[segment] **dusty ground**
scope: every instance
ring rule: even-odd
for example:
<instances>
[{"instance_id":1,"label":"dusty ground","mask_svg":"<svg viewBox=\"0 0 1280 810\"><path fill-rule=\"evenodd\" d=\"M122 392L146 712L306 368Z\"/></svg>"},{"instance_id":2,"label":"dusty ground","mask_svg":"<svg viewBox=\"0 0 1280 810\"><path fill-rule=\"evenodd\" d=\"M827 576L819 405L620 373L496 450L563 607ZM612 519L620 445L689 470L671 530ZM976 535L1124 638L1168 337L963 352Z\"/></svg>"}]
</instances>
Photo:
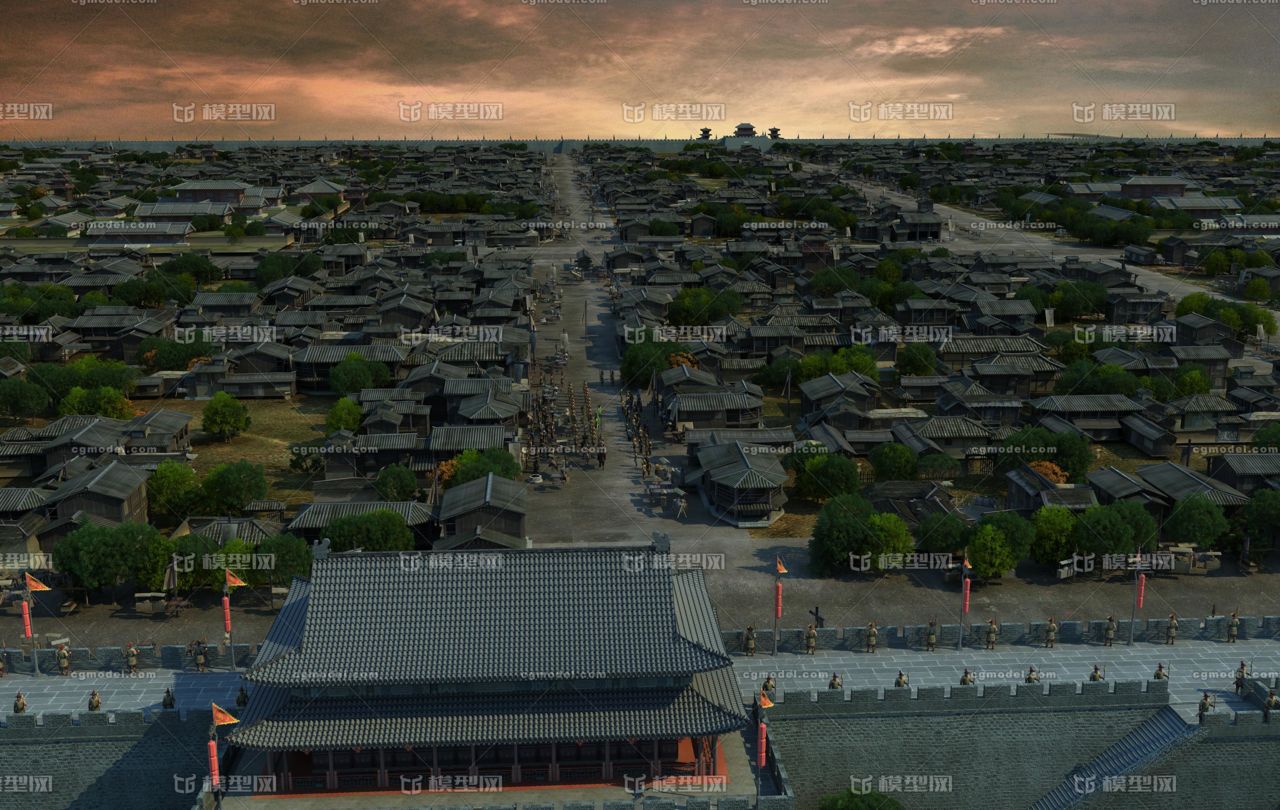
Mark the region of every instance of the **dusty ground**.
<instances>
[{"instance_id":1,"label":"dusty ground","mask_svg":"<svg viewBox=\"0 0 1280 810\"><path fill-rule=\"evenodd\" d=\"M244 400L252 420L248 431L228 441L216 440L201 430L202 412L207 401L177 400L151 401L155 406L191 414L193 435L192 451L197 455L191 466L202 476L219 464L243 460L263 465L269 488L268 497L295 504L313 500L306 488L307 477L289 469L290 446L323 438L325 416L335 400L331 398L297 397L291 400Z\"/></svg>"}]
</instances>

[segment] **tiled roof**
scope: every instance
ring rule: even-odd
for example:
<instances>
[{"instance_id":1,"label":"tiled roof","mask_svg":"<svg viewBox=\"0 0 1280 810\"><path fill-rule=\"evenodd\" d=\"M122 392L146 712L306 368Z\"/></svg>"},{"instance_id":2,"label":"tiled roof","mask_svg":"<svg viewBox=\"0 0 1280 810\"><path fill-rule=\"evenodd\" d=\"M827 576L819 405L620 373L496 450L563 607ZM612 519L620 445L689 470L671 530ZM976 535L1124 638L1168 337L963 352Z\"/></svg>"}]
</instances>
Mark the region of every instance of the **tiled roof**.
<instances>
[{"instance_id":1,"label":"tiled roof","mask_svg":"<svg viewBox=\"0 0 1280 810\"><path fill-rule=\"evenodd\" d=\"M506 511L512 511L524 514L527 510L525 494L527 488L522 484L499 476L489 472L485 477L454 486L444 492L440 508L440 520L447 520L485 505Z\"/></svg>"},{"instance_id":2,"label":"tiled roof","mask_svg":"<svg viewBox=\"0 0 1280 810\"><path fill-rule=\"evenodd\" d=\"M247 677L253 682L285 686L358 684L461 684L529 682L532 673L591 673L591 679L672 677L723 668L729 662L717 637L698 625L685 637L677 620L673 571L660 565L657 551L634 549L539 549L479 552L493 564L454 567L450 553L364 553L331 555L314 563L305 626L299 650L251 670ZM457 711L458 701L450 700L434 706L414 706L410 716Z\"/></svg>"},{"instance_id":3,"label":"tiled roof","mask_svg":"<svg viewBox=\"0 0 1280 810\"><path fill-rule=\"evenodd\" d=\"M426 504L412 501L397 502L381 501L367 502L338 502L312 503L303 505L298 514L288 526L288 530L315 529L324 529L340 518L366 514L370 512L383 510L395 512L410 526L422 525L430 521L430 509Z\"/></svg>"},{"instance_id":4,"label":"tiled roof","mask_svg":"<svg viewBox=\"0 0 1280 810\"><path fill-rule=\"evenodd\" d=\"M1086 394L1082 395L1048 396L1029 401L1031 406L1038 411L1081 413L1089 413L1102 411L1141 412L1143 407L1126 396L1117 394Z\"/></svg>"},{"instance_id":5,"label":"tiled roof","mask_svg":"<svg viewBox=\"0 0 1280 810\"><path fill-rule=\"evenodd\" d=\"M230 736L231 742L248 748L282 750L479 744L484 745L684 737L730 733L746 724L731 668L694 675L689 686L682 688L613 690L597 689L535 695L525 694L452 695L445 699L425 696L378 700L355 698L332 700L294 699L278 707L270 717L237 726Z\"/></svg>"}]
</instances>

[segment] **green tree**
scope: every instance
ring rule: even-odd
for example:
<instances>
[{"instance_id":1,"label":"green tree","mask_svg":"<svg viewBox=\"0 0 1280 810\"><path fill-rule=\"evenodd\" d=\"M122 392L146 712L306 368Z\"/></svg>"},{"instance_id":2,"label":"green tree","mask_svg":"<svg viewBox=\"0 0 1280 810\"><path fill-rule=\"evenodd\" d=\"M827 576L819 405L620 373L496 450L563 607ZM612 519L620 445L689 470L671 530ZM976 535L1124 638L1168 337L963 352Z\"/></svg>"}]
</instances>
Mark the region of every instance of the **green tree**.
<instances>
[{"instance_id":1,"label":"green tree","mask_svg":"<svg viewBox=\"0 0 1280 810\"><path fill-rule=\"evenodd\" d=\"M1220 251L1216 251L1207 256L1203 263L1203 269L1206 274L1213 276L1221 275L1230 271L1230 261L1226 254Z\"/></svg>"},{"instance_id":2,"label":"green tree","mask_svg":"<svg viewBox=\"0 0 1280 810\"><path fill-rule=\"evenodd\" d=\"M0 413L8 417L24 419L38 416L46 412L50 402L47 390L39 385L19 378L0 379Z\"/></svg>"},{"instance_id":3,"label":"green tree","mask_svg":"<svg viewBox=\"0 0 1280 810\"><path fill-rule=\"evenodd\" d=\"M191 253L184 253L160 265L159 270L164 273L171 275L188 275L200 284L206 284L222 278L224 273L206 257Z\"/></svg>"},{"instance_id":4,"label":"green tree","mask_svg":"<svg viewBox=\"0 0 1280 810\"><path fill-rule=\"evenodd\" d=\"M417 489L417 480L413 472L407 466L396 464L382 468L379 472L375 483L375 487L380 497L387 501L407 501L412 499Z\"/></svg>"},{"instance_id":5,"label":"green tree","mask_svg":"<svg viewBox=\"0 0 1280 810\"><path fill-rule=\"evenodd\" d=\"M874 541L871 551L873 570L881 570L880 559L882 555L904 555L912 553L914 549L914 542L908 526L899 516L889 513L877 513L870 516L867 521Z\"/></svg>"},{"instance_id":6,"label":"green tree","mask_svg":"<svg viewBox=\"0 0 1280 810\"><path fill-rule=\"evenodd\" d=\"M1159 528L1154 518L1139 501L1131 499L1124 499L1111 504L1108 508L1115 512L1132 531L1135 551L1153 552L1156 548L1159 538Z\"/></svg>"},{"instance_id":7,"label":"green tree","mask_svg":"<svg viewBox=\"0 0 1280 810\"><path fill-rule=\"evenodd\" d=\"M390 372L384 364L367 360L358 353L352 352L342 361L334 366L330 372L330 387L337 393L343 395L355 393L368 388L385 387L390 381Z\"/></svg>"},{"instance_id":8,"label":"green tree","mask_svg":"<svg viewBox=\"0 0 1280 810\"><path fill-rule=\"evenodd\" d=\"M1188 366L1180 369L1175 379L1175 393L1180 397L1204 394L1208 394L1210 390L1210 383L1206 372L1201 368L1193 366Z\"/></svg>"},{"instance_id":9,"label":"green tree","mask_svg":"<svg viewBox=\"0 0 1280 810\"><path fill-rule=\"evenodd\" d=\"M1245 298L1255 301L1268 301L1271 297L1271 289L1269 284L1266 279L1259 277L1255 277L1249 281L1246 285L1243 293Z\"/></svg>"},{"instance_id":10,"label":"green tree","mask_svg":"<svg viewBox=\"0 0 1280 810\"><path fill-rule=\"evenodd\" d=\"M1165 522L1165 534L1176 543L1196 545L1205 548L1213 548L1227 531L1229 526L1220 506L1214 503L1204 494L1198 493L1178 502Z\"/></svg>"},{"instance_id":11,"label":"green tree","mask_svg":"<svg viewBox=\"0 0 1280 810\"><path fill-rule=\"evenodd\" d=\"M179 588L186 589L207 588L220 591L225 581L224 568L214 568L210 561L217 553L224 553L217 540L206 535L189 533L175 539L173 552L179 559L177 578Z\"/></svg>"},{"instance_id":12,"label":"green tree","mask_svg":"<svg viewBox=\"0 0 1280 810\"><path fill-rule=\"evenodd\" d=\"M705 325L738 313L742 306L741 296L737 292L728 289L713 291L704 287L682 289L668 306L667 319L672 325Z\"/></svg>"},{"instance_id":13,"label":"green tree","mask_svg":"<svg viewBox=\"0 0 1280 810\"><path fill-rule=\"evenodd\" d=\"M103 416L118 419L129 419L133 415L130 403L118 389L106 386L88 389L77 386L71 389L61 403L59 409L62 415L78 414Z\"/></svg>"},{"instance_id":14,"label":"green tree","mask_svg":"<svg viewBox=\"0 0 1280 810\"><path fill-rule=\"evenodd\" d=\"M962 550L968 541L969 529L962 520L950 513L934 512L922 519L917 528L916 537L921 550L932 553L953 553Z\"/></svg>"},{"instance_id":15,"label":"green tree","mask_svg":"<svg viewBox=\"0 0 1280 810\"><path fill-rule=\"evenodd\" d=\"M202 339L189 342L179 342L157 337L143 339L139 345L137 361L149 371L164 370L187 370L194 359L201 357L209 357L217 352L217 348L212 344Z\"/></svg>"},{"instance_id":16,"label":"green tree","mask_svg":"<svg viewBox=\"0 0 1280 810\"><path fill-rule=\"evenodd\" d=\"M360 549L366 551L384 551L411 550L415 547L412 533L401 516L392 510L374 510L364 514L352 515L337 519L327 529L333 551L340 552Z\"/></svg>"},{"instance_id":17,"label":"green tree","mask_svg":"<svg viewBox=\"0 0 1280 810\"><path fill-rule=\"evenodd\" d=\"M227 441L248 429L251 423L247 407L233 396L220 390L205 405L202 412L202 426L204 431L217 438Z\"/></svg>"},{"instance_id":18,"label":"green tree","mask_svg":"<svg viewBox=\"0 0 1280 810\"><path fill-rule=\"evenodd\" d=\"M919 475L926 479L942 479L955 477L960 473L961 467L959 462L944 453L936 452L931 452L919 457L918 468Z\"/></svg>"},{"instance_id":19,"label":"green tree","mask_svg":"<svg viewBox=\"0 0 1280 810\"><path fill-rule=\"evenodd\" d=\"M850 555L868 553L877 540L868 521L874 510L865 499L855 494L846 494L830 499L819 512L809 546L811 565L816 573L828 576L837 575L850 571Z\"/></svg>"},{"instance_id":20,"label":"green tree","mask_svg":"<svg viewBox=\"0 0 1280 810\"><path fill-rule=\"evenodd\" d=\"M244 461L216 465L206 476L202 486L204 498L203 505L214 515L238 515L249 502L266 498L268 490L263 466Z\"/></svg>"},{"instance_id":21,"label":"green tree","mask_svg":"<svg viewBox=\"0 0 1280 810\"><path fill-rule=\"evenodd\" d=\"M1280 490L1264 489L1256 492L1250 500L1237 514L1237 520L1242 532L1250 538L1252 548L1260 551L1273 548L1277 536L1280 532Z\"/></svg>"},{"instance_id":22,"label":"green tree","mask_svg":"<svg viewBox=\"0 0 1280 810\"><path fill-rule=\"evenodd\" d=\"M1280 422L1275 422L1258 429L1254 434L1252 440L1252 446L1255 448L1275 448L1268 452L1280 452Z\"/></svg>"},{"instance_id":23,"label":"green tree","mask_svg":"<svg viewBox=\"0 0 1280 810\"><path fill-rule=\"evenodd\" d=\"M831 359L831 372L838 374L843 374L851 371L856 372L874 381L878 381L878 370L875 358L867 347L862 345L856 345L838 349Z\"/></svg>"},{"instance_id":24,"label":"green tree","mask_svg":"<svg viewBox=\"0 0 1280 810\"><path fill-rule=\"evenodd\" d=\"M856 493L861 485L861 475L857 464L851 460L842 456L829 454L823 454L806 458L797 471L795 482L795 492L800 497L816 501L821 501L844 494Z\"/></svg>"},{"instance_id":25,"label":"green tree","mask_svg":"<svg viewBox=\"0 0 1280 810\"><path fill-rule=\"evenodd\" d=\"M360 406L351 399L343 397L334 404L327 414L325 425L327 434L341 430L356 431L360 426L363 416Z\"/></svg>"},{"instance_id":26,"label":"green tree","mask_svg":"<svg viewBox=\"0 0 1280 810\"><path fill-rule=\"evenodd\" d=\"M1003 533L993 525L985 524L977 527L966 548L967 558L972 566L974 576L980 579L989 579L998 578L1016 566L1018 559Z\"/></svg>"},{"instance_id":27,"label":"green tree","mask_svg":"<svg viewBox=\"0 0 1280 810\"><path fill-rule=\"evenodd\" d=\"M147 496L149 513L153 522L165 525L176 525L190 515L200 497L200 486L195 470L187 464L173 459L166 459L160 463L147 482Z\"/></svg>"},{"instance_id":28,"label":"green tree","mask_svg":"<svg viewBox=\"0 0 1280 810\"><path fill-rule=\"evenodd\" d=\"M1031 551L1032 558L1041 565L1052 566L1069 557L1074 547L1074 532L1076 520L1069 509L1059 506L1045 506L1036 511L1033 516L1033 523L1035 536Z\"/></svg>"},{"instance_id":29,"label":"green tree","mask_svg":"<svg viewBox=\"0 0 1280 810\"><path fill-rule=\"evenodd\" d=\"M1073 533L1074 546L1078 552L1085 554L1091 553L1100 556L1111 554L1131 554L1136 550L1136 546L1133 528L1126 522L1124 513L1108 506L1094 506L1086 510L1077 520Z\"/></svg>"},{"instance_id":30,"label":"green tree","mask_svg":"<svg viewBox=\"0 0 1280 810\"><path fill-rule=\"evenodd\" d=\"M313 555L306 541L296 536L285 533L266 537L257 547L254 553L262 555L270 555L270 567L265 570L250 570L250 583L256 585L265 584L257 580L265 579L276 584L287 583L296 577L305 578L309 577Z\"/></svg>"},{"instance_id":31,"label":"green tree","mask_svg":"<svg viewBox=\"0 0 1280 810\"><path fill-rule=\"evenodd\" d=\"M149 590L158 589L163 583L164 571L169 562L175 544L158 530L145 524L125 523L114 526L103 526L87 523L69 534L54 547L54 562L58 569L69 574L84 587L92 590L128 582Z\"/></svg>"},{"instance_id":32,"label":"green tree","mask_svg":"<svg viewBox=\"0 0 1280 810\"><path fill-rule=\"evenodd\" d=\"M918 455L906 445L894 443L880 444L870 452L869 459L874 469L877 481L915 480L917 476Z\"/></svg>"},{"instance_id":33,"label":"green tree","mask_svg":"<svg viewBox=\"0 0 1280 810\"><path fill-rule=\"evenodd\" d=\"M626 334L629 343L623 355L620 371L622 383L627 388L643 388L648 386L653 376L661 373L672 366L671 357L690 351L688 347L681 343L652 340L653 334L651 330L640 330Z\"/></svg>"},{"instance_id":34,"label":"green tree","mask_svg":"<svg viewBox=\"0 0 1280 810\"><path fill-rule=\"evenodd\" d=\"M448 484L450 487L483 477L491 472L499 476L513 480L519 477L521 471L519 464L511 454L502 448L492 448L484 451L468 450L455 457L455 472Z\"/></svg>"},{"instance_id":35,"label":"green tree","mask_svg":"<svg viewBox=\"0 0 1280 810\"><path fill-rule=\"evenodd\" d=\"M1035 538L1035 527L1031 522L1012 511L991 512L984 516L980 525L989 525L1000 531L1016 563L1030 556L1031 551Z\"/></svg>"},{"instance_id":36,"label":"green tree","mask_svg":"<svg viewBox=\"0 0 1280 810\"><path fill-rule=\"evenodd\" d=\"M936 365L936 356L932 348L924 343L915 342L907 344L897 357L896 366L900 374L910 376L933 375Z\"/></svg>"}]
</instances>

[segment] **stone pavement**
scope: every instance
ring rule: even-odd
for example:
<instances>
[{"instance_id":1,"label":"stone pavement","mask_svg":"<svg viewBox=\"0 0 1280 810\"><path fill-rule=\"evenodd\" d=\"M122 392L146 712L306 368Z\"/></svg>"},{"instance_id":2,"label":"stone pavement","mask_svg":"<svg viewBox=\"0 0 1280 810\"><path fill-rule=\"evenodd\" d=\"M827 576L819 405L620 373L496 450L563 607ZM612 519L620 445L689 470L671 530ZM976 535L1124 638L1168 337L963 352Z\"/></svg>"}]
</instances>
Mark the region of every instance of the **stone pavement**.
<instances>
[{"instance_id":1,"label":"stone pavement","mask_svg":"<svg viewBox=\"0 0 1280 810\"><path fill-rule=\"evenodd\" d=\"M765 676L773 675L781 692L825 689L833 672L841 675L845 689L892 688L899 670L907 674L913 687L958 685L964 668L973 671L977 683L988 688L1022 683L1029 666L1034 665L1041 674L1042 683L1087 681L1094 664L1104 668L1107 682L1149 680L1159 662L1169 671L1170 704L1186 718L1194 721L1196 707L1204 690L1217 698L1218 711L1260 708L1235 696L1233 689L1234 673L1242 658L1251 668L1251 677L1266 680L1280 677L1280 643L1265 638L1228 644L1211 641L1180 641L1174 645L1138 641L1131 647L1119 642L1109 648L1096 644L1061 644L1054 649L1019 645L1000 645L993 651L968 646L961 651L939 646L935 652L882 647L875 653L819 650L814 656L790 653L734 656L734 668L744 700L753 701Z\"/></svg>"},{"instance_id":2,"label":"stone pavement","mask_svg":"<svg viewBox=\"0 0 1280 810\"><path fill-rule=\"evenodd\" d=\"M27 714L86 712L90 691L97 689L101 698L103 712L150 709L159 711L165 688L173 689L177 710L182 711L209 711L211 701L235 712L235 697L242 681L241 674L223 670L203 673L171 669L143 669L135 677L116 672L73 672L70 676L9 674L0 680L0 715L6 716L12 713L12 702L17 691L22 691L28 703Z\"/></svg>"}]
</instances>

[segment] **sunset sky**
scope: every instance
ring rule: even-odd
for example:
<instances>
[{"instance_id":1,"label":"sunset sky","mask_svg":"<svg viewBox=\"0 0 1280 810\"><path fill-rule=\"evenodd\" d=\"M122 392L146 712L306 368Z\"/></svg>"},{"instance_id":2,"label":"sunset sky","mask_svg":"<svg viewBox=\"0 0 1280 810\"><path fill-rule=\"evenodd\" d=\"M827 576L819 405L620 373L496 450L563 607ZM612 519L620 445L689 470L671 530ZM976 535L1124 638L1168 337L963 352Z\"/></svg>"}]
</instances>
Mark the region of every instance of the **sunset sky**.
<instances>
[{"instance_id":1,"label":"sunset sky","mask_svg":"<svg viewBox=\"0 0 1280 810\"><path fill-rule=\"evenodd\" d=\"M740 121L781 128L784 137L1030 135L1064 132L1140 135L1280 134L1280 5L1202 5L1190 0L1061 0L1056 3L847 0L788 4L758 0L612 0L571 4L529 0L305 0L163 0L131 2L3 0L4 24L0 31L0 104L52 104L52 119L34 121L1 105L0 143L39 138L153 139L551 137L685 137L708 125L719 136ZM688 105L685 118L707 115L714 120L655 120L655 105ZM269 105L231 116L275 120L221 120L217 105ZM484 104L486 120L459 120L460 106ZM622 106L645 104L643 121L627 122ZM870 113L851 121L850 101ZM1141 105L1110 115L1104 105ZM193 111L187 123L175 106Z\"/></svg>"}]
</instances>

